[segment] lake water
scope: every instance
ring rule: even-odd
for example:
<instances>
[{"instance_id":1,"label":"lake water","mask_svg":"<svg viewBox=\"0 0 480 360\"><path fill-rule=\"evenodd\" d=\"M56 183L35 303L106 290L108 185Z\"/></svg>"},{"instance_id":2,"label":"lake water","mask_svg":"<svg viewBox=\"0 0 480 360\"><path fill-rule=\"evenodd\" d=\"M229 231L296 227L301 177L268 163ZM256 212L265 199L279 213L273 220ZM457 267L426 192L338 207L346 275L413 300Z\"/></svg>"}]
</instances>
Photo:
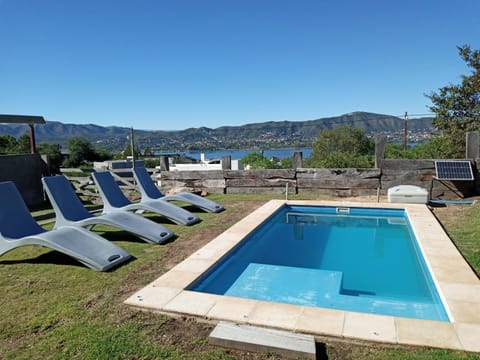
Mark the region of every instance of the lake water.
<instances>
[{"instance_id":1,"label":"lake water","mask_svg":"<svg viewBox=\"0 0 480 360\"><path fill-rule=\"evenodd\" d=\"M286 158L291 158L294 152L299 152L299 151L303 153L303 158L309 158L312 152L312 148L281 148L277 149L254 150L242 149L232 149L228 150L208 151L204 151L205 156L205 160L220 159L224 156L231 156L232 159L240 159L249 154L254 152L258 152L263 151L264 156L267 158L276 157L281 159ZM199 160L200 158L201 151L197 152L187 152L181 153L192 158Z\"/></svg>"}]
</instances>

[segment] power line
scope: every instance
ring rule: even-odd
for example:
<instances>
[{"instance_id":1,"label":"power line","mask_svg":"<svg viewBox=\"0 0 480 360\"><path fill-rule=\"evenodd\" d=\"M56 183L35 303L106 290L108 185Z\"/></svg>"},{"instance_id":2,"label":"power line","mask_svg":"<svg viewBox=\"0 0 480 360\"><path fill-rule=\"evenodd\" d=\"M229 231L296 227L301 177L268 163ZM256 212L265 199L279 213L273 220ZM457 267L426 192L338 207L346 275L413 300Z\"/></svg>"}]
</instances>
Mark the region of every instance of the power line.
<instances>
[{"instance_id":1,"label":"power line","mask_svg":"<svg viewBox=\"0 0 480 360\"><path fill-rule=\"evenodd\" d=\"M409 117L414 116L433 116L436 114L432 113L416 114L412 114L408 113L408 115ZM400 115L396 115L395 117L404 117L404 114Z\"/></svg>"}]
</instances>

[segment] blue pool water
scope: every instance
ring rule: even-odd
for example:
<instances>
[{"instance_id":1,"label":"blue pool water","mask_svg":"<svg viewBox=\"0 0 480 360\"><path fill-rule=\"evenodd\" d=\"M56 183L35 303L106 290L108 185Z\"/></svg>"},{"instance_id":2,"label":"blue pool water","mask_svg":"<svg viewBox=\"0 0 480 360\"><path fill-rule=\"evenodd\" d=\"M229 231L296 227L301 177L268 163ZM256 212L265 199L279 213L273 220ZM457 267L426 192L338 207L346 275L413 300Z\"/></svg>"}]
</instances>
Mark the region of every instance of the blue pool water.
<instances>
[{"instance_id":1,"label":"blue pool water","mask_svg":"<svg viewBox=\"0 0 480 360\"><path fill-rule=\"evenodd\" d=\"M190 290L209 293L300 305L321 307L441 321L449 320L424 261L404 210L399 209L346 208L303 206L284 206L247 238L223 260L191 286Z\"/></svg>"}]
</instances>

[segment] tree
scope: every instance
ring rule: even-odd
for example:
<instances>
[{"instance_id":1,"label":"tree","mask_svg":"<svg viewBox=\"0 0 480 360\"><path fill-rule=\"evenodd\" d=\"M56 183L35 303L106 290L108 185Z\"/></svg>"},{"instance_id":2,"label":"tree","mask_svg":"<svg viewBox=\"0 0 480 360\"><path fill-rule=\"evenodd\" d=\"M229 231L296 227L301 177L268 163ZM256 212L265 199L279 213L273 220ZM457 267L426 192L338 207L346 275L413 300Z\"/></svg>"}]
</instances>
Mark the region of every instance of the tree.
<instances>
[{"instance_id":1,"label":"tree","mask_svg":"<svg viewBox=\"0 0 480 360\"><path fill-rule=\"evenodd\" d=\"M369 167L373 166L374 142L367 137L363 129L358 129L348 125L338 127L331 130L325 129L320 132L316 141L313 145L313 149L312 154L308 162L308 166L313 167L341 168L350 167Z\"/></svg>"},{"instance_id":2,"label":"tree","mask_svg":"<svg viewBox=\"0 0 480 360\"><path fill-rule=\"evenodd\" d=\"M31 152L30 143L30 136L26 134L24 134L20 136L17 141L17 153L23 154L25 153L29 153Z\"/></svg>"},{"instance_id":3,"label":"tree","mask_svg":"<svg viewBox=\"0 0 480 360\"><path fill-rule=\"evenodd\" d=\"M447 157L463 157L465 145L465 132L471 131L480 130L480 50L473 50L467 45L458 48L459 54L462 58L472 70L471 75L463 75L461 83L457 85L450 84L426 96L431 100L433 104L429 109L436 115L432 122L443 134L450 144L452 148L447 152Z\"/></svg>"},{"instance_id":4,"label":"tree","mask_svg":"<svg viewBox=\"0 0 480 360\"><path fill-rule=\"evenodd\" d=\"M264 153L257 152L253 152L249 154L248 154L241 159L242 163L245 168L256 169L271 169L280 168L280 167L277 163L266 158L263 154Z\"/></svg>"},{"instance_id":5,"label":"tree","mask_svg":"<svg viewBox=\"0 0 480 360\"><path fill-rule=\"evenodd\" d=\"M123 157L125 158L128 156L132 156L131 144L128 144L123 152ZM139 149L136 145L134 149L135 159L139 159L141 155L140 149Z\"/></svg>"},{"instance_id":6,"label":"tree","mask_svg":"<svg viewBox=\"0 0 480 360\"><path fill-rule=\"evenodd\" d=\"M47 155L50 161L50 164L52 168L56 170L57 169L61 166L63 158L61 152L61 148L59 144L54 144L42 143L37 146L37 151L38 153L43 155Z\"/></svg>"},{"instance_id":7,"label":"tree","mask_svg":"<svg viewBox=\"0 0 480 360\"><path fill-rule=\"evenodd\" d=\"M86 138L80 137L74 137L68 140L68 150L71 152L63 164L67 167L75 167L79 166L86 161L96 161L96 154L94 149L90 142Z\"/></svg>"},{"instance_id":8,"label":"tree","mask_svg":"<svg viewBox=\"0 0 480 360\"><path fill-rule=\"evenodd\" d=\"M154 153L151 148L147 146L144 150L143 156L146 157L150 157L154 156Z\"/></svg>"},{"instance_id":9,"label":"tree","mask_svg":"<svg viewBox=\"0 0 480 360\"><path fill-rule=\"evenodd\" d=\"M16 153L17 141L15 137L11 135L7 135L3 134L1 135L0 136L0 154L12 154Z\"/></svg>"}]
</instances>

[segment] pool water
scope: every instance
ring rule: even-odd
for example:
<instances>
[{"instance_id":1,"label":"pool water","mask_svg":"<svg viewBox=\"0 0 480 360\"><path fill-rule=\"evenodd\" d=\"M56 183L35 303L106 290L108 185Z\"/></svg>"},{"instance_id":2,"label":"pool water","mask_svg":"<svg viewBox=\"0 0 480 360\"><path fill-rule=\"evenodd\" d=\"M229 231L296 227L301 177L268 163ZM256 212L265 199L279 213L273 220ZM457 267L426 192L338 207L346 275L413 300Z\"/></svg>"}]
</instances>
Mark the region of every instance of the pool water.
<instances>
[{"instance_id":1,"label":"pool water","mask_svg":"<svg viewBox=\"0 0 480 360\"><path fill-rule=\"evenodd\" d=\"M285 205L237 246L233 251L191 286L188 290L299 305L321 307L441 321L449 320L420 251L404 209L345 208L314 206L291 206Z\"/></svg>"}]
</instances>

